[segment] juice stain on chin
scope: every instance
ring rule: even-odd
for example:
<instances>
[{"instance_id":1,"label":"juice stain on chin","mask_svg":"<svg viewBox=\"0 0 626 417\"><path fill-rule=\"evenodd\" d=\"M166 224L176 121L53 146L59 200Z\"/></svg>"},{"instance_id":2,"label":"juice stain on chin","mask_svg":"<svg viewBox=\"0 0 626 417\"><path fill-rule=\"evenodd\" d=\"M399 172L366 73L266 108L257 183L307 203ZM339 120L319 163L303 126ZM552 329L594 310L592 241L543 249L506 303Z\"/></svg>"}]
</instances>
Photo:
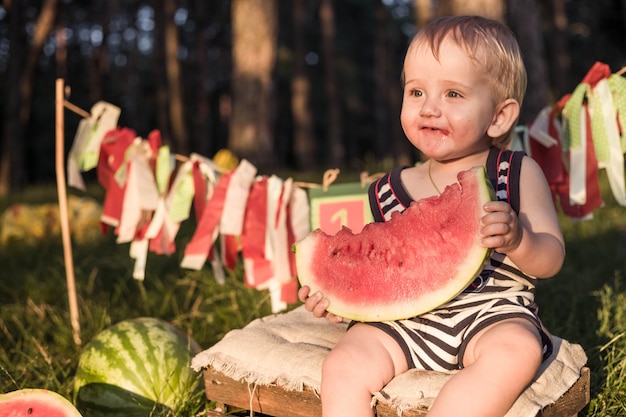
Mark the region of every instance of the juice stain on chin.
<instances>
[{"instance_id":1,"label":"juice stain on chin","mask_svg":"<svg viewBox=\"0 0 626 417\"><path fill-rule=\"evenodd\" d=\"M437 149L447 143L449 139L447 135L442 134L434 139L431 143L431 148L433 149Z\"/></svg>"}]
</instances>

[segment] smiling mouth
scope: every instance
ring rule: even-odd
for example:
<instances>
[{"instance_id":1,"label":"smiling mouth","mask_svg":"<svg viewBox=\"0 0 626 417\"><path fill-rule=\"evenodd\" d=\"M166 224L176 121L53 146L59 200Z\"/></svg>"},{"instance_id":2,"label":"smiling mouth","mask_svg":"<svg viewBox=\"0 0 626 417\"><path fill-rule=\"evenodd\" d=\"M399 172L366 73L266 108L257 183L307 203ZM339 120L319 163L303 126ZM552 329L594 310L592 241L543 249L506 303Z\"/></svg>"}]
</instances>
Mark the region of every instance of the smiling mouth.
<instances>
[{"instance_id":1,"label":"smiling mouth","mask_svg":"<svg viewBox=\"0 0 626 417\"><path fill-rule=\"evenodd\" d=\"M449 131L446 130L441 128L435 127L423 126L420 130L427 133L431 133L435 135L441 140L445 140L449 134ZM431 136L433 135L429 135L427 136Z\"/></svg>"},{"instance_id":2,"label":"smiling mouth","mask_svg":"<svg viewBox=\"0 0 626 417\"><path fill-rule=\"evenodd\" d=\"M435 127L426 127L428 126L420 128L423 130L432 131L441 131L442 129Z\"/></svg>"}]
</instances>

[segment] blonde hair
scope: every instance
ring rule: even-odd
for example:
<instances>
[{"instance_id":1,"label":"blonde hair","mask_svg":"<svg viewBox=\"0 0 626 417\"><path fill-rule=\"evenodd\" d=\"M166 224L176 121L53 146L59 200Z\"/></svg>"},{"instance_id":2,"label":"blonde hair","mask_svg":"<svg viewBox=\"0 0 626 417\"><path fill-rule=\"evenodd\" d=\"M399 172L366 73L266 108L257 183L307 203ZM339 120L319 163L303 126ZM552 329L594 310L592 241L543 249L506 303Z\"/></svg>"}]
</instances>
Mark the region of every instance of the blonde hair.
<instances>
[{"instance_id":1,"label":"blonde hair","mask_svg":"<svg viewBox=\"0 0 626 417\"><path fill-rule=\"evenodd\" d=\"M478 16L449 16L435 19L423 27L414 38L409 46L409 51L421 45L428 45L436 59L438 59L439 49L444 39L448 38L464 49L470 58L474 60L484 68L488 76L496 102L499 103L509 98L515 99L521 107L527 86L527 75L520 49L514 34L508 27L497 21ZM515 122L508 133L498 138L493 138L492 144L499 147L505 147L511 142L511 134L514 128Z\"/></svg>"}]
</instances>

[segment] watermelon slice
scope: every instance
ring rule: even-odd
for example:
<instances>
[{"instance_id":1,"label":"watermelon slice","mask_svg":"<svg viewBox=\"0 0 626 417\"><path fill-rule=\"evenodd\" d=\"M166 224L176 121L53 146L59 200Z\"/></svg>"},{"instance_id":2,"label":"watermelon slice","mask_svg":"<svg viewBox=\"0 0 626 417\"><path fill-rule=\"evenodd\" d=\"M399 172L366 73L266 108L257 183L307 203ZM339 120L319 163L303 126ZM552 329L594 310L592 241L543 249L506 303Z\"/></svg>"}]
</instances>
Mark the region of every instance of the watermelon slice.
<instances>
[{"instance_id":1,"label":"watermelon slice","mask_svg":"<svg viewBox=\"0 0 626 417\"><path fill-rule=\"evenodd\" d=\"M361 321L380 321L404 319L425 313L454 298L468 286L480 271L491 252L479 244L480 218L484 215L483 204L493 199L494 192L483 167L476 167L458 174L458 183L448 186L441 195L420 200L401 213L394 214L389 222L367 224L358 235L345 228L331 236L317 229L294 245L298 278L301 284L311 287L311 294L320 290L329 301L328 311L341 317Z\"/></svg>"},{"instance_id":2,"label":"watermelon slice","mask_svg":"<svg viewBox=\"0 0 626 417\"><path fill-rule=\"evenodd\" d=\"M5 394L0 394L0 416L6 417L83 417L68 399L55 392L44 389L29 388L10 392Z\"/></svg>"}]
</instances>

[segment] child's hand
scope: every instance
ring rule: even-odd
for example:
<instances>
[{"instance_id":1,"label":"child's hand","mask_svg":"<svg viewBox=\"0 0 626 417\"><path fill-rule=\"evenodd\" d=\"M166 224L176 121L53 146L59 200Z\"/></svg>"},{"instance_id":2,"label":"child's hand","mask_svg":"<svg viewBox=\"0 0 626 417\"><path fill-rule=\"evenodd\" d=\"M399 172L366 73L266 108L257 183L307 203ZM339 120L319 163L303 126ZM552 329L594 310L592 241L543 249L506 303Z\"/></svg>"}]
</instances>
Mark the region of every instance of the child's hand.
<instances>
[{"instance_id":1,"label":"child's hand","mask_svg":"<svg viewBox=\"0 0 626 417\"><path fill-rule=\"evenodd\" d=\"M328 299L324 298L322 292L317 292L309 296L310 288L307 286L302 286L298 292L298 297L304 304L306 310L312 312L315 317L324 317L330 321L335 323L339 323L344 319L331 313L326 310L329 304Z\"/></svg>"},{"instance_id":2,"label":"child's hand","mask_svg":"<svg viewBox=\"0 0 626 417\"><path fill-rule=\"evenodd\" d=\"M521 226L518 220L518 216L508 203L499 201L492 201L484 204L484 209L487 213L481 218L481 228L480 232L482 245L487 248L492 248L502 253L506 254L518 248L522 239L523 231Z\"/></svg>"}]
</instances>

